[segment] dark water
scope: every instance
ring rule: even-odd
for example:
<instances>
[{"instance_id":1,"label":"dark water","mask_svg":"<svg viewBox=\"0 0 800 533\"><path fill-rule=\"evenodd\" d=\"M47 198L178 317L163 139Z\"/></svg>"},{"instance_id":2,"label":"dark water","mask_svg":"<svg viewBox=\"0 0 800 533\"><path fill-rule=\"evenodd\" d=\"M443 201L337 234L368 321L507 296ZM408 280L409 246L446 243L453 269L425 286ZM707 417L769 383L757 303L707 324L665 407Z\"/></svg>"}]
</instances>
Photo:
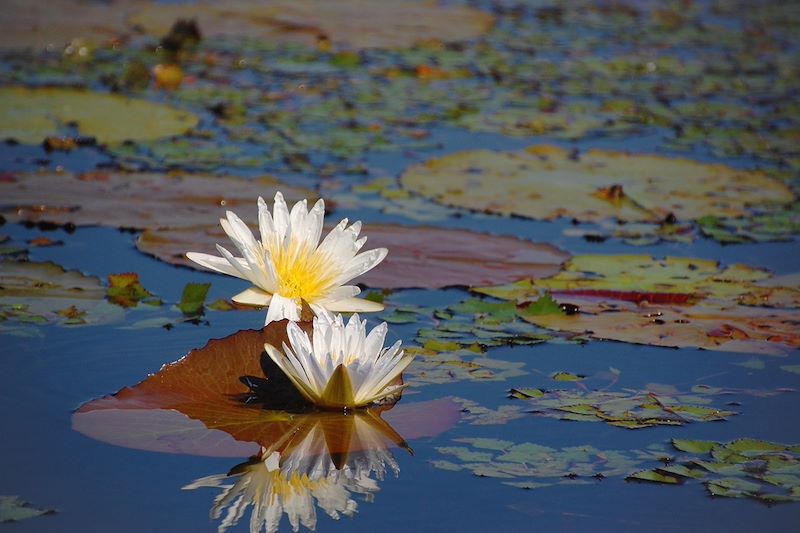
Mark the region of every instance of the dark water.
<instances>
[{"instance_id":1,"label":"dark water","mask_svg":"<svg viewBox=\"0 0 800 533\"><path fill-rule=\"evenodd\" d=\"M71 431L71 413L81 403L134 383L205 341L258 325L259 313L212 313L209 326L184 324L172 329L124 330L125 326L76 328L41 327L42 338L3 337L0 370L3 427L0 494L17 494L40 505L58 509L59 513L3 527L17 531L207 531L216 528L208 513L218 489L180 490L196 479L225 472L241 461L154 453L111 446ZM752 530L768 523L772 531L796 531L800 510L794 503L770 507L751 501L707 497L699 484L676 487L629 483L616 476L582 485L555 486L525 491L467 473L436 470L428 461L442 459L434 447L454 445L454 438L480 436L535 443L556 448L589 444L601 449L642 449L673 437L724 441L747 436L779 442L800 442L800 431L795 414L800 406L797 392L766 398L744 397L739 415L722 422L629 431L600 424L572 423L528 416L504 425L473 426L461 423L438 437L413 441L414 457L399 449L392 450L400 468L399 476L387 475L372 503L359 503L357 515L335 522L318 510L318 531L490 530L527 531L537 528L578 531L593 530ZM489 350L490 358L522 362L531 374L502 382L465 382L417 388L405 401L419 401L453 395L473 399L490 408L502 404L509 386L548 386L550 373L567 369L589 375L614 367L621 370L619 387L640 388L648 382L670 383L684 390L698 383L756 389L798 387L798 376L779 370L780 364L797 364L797 352L786 358L766 358L766 369L756 371L732 365L749 356L687 349L679 350L596 341L583 346L550 344ZM48 259L98 275L125 270L138 271L144 285L168 300L177 300L185 281L212 281L211 299L225 296L238 289L236 280L170 267L135 252L131 235L113 230L87 228L70 235L53 234L69 243L62 248L34 249L33 259ZM763 265L780 272L792 270L794 244L759 246ZM455 300L461 291L410 291L403 300L430 303ZM9 224L3 230L21 240L37 232ZM696 246L686 254L715 256L720 250L714 245ZM732 260L747 259L749 247L726 247ZM414 326L394 326L393 336L413 339ZM247 531L247 514L234 530ZM587 245L573 238L576 253ZM498 233L514 232L498 223Z\"/></svg>"}]
</instances>

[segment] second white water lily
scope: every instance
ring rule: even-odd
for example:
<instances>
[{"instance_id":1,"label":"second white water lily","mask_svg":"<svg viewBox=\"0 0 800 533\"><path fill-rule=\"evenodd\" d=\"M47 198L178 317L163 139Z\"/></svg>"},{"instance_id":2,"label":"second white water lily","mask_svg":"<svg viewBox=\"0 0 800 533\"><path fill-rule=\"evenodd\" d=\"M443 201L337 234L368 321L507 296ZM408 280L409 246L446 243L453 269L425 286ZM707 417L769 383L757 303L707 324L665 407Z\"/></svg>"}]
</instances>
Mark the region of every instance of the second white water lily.
<instances>
[{"instance_id":1,"label":"second white water lily","mask_svg":"<svg viewBox=\"0 0 800 533\"><path fill-rule=\"evenodd\" d=\"M269 344L264 345L267 353L308 400L323 408L337 409L367 406L399 391L403 386L394 383L413 359L413 355L406 355L400 348L400 340L388 348L383 347L388 326L384 322L366 334L366 322L354 314L346 325L341 315L333 316L323 311L313 321L313 340L295 323L291 322L286 326L290 346L283 344L283 352Z\"/></svg>"},{"instance_id":2,"label":"second white water lily","mask_svg":"<svg viewBox=\"0 0 800 533\"><path fill-rule=\"evenodd\" d=\"M221 257L203 253L189 252L185 255L191 260L207 268L250 281L254 286L233 297L235 302L269 307L265 323L282 319L299 320L302 300L307 302L316 313L323 309L336 312L370 312L383 310L383 305L354 297L361 292L357 286L345 284L379 264L387 254L385 247L358 253L366 241L366 237L358 238L362 224L358 221L349 226L347 219L342 220L320 243L324 214L324 203L321 199L308 211L306 200L295 203L290 212L282 195L279 191L275 196L272 214L262 197L258 197L258 215L261 240L256 240L248 226L233 212L228 211L220 223L242 256L236 257L223 247L216 245Z\"/></svg>"}]
</instances>

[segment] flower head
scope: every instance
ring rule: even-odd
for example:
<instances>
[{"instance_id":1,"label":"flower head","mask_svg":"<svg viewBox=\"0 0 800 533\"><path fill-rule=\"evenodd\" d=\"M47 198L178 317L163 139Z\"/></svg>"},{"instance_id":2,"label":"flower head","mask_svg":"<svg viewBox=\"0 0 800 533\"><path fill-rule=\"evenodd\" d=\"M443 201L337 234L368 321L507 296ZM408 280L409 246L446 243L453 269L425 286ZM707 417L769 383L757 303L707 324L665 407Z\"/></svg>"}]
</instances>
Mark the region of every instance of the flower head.
<instances>
[{"instance_id":1,"label":"flower head","mask_svg":"<svg viewBox=\"0 0 800 533\"><path fill-rule=\"evenodd\" d=\"M258 216L261 241L256 240L251 230L237 215L229 210L219 223L233 242L242 257L236 257L222 246L216 245L221 257L203 253L187 252L186 257L203 267L250 281L254 286L233 297L236 302L253 305L269 306L265 323L282 319L299 320L302 301L306 301L316 313L321 309L343 312L364 312L379 311L383 308L380 304L355 297L361 290L357 287L346 283L373 268L385 258L388 249L379 248L359 253L366 241L366 237L358 238L362 224L358 221L349 226L347 219L342 220L320 243L324 214L324 202L320 198L309 212L306 199L296 203L290 212L281 193L276 192L272 214L262 197L258 198Z\"/></svg>"},{"instance_id":2,"label":"flower head","mask_svg":"<svg viewBox=\"0 0 800 533\"><path fill-rule=\"evenodd\" d=\"M366 335L366 321L361 321L357 314L352 316L346 326L341 315L333 316L323 311L313 319L313 342L297 324L290 322L287 326L287 334L291 346L283 345L283 353L270 344L264 345L268 354L307 399L321 407L337 409L365 406L398 392L403 387L393 383L413 360L413 355L405 355L400 348L400 340L387 349L383 345L388 328L385 322L376 327Z\"/></svg>"}]
</instances>

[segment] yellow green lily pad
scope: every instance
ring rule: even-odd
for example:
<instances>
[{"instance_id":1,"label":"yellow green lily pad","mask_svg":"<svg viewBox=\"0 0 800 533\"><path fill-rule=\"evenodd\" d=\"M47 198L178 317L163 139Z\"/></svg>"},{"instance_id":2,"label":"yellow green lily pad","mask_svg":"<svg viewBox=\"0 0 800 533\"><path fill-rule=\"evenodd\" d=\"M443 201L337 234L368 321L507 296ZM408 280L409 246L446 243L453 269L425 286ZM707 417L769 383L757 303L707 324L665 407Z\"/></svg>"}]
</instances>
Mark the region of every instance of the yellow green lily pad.
<instances>
[{"instance_id":1,"label":"yellow green lily pad","mask_svg":"<svg viewBox=\"0 0 800 533\"><path fill-rule=\"evenodd\" d=\"M580 153L555 146L537 145L515 152L478 150L455 153L410 168L401 178L401 184L408 189L445 204L493 213L539 219L571 217L581 221L597 222L609 218L641 222L660 222L672 216L680 220L694 220L703 216L748 217L750 205L790 203L795 197L787 185L760 172L735 169L726 165L701 163L687 159L599 150Z\"/></svg>"},{"instance_id":2,"label":"yellow green lily pad","mask_svg":"<svg viewBox=\"0 0 800 533\"><path fill-rule=\"evenodd\" d=\"M11 138L26 144L40 144L46 137L66 133L70 124L75 124L78 135L94 137L101 143L117 144L127 140L151 140L183 134L197 125L199 120L196 115L161 104L112 94L61 88L40 88L6 87L0 89L0 139Z\"/></svg>"}]
</instances>

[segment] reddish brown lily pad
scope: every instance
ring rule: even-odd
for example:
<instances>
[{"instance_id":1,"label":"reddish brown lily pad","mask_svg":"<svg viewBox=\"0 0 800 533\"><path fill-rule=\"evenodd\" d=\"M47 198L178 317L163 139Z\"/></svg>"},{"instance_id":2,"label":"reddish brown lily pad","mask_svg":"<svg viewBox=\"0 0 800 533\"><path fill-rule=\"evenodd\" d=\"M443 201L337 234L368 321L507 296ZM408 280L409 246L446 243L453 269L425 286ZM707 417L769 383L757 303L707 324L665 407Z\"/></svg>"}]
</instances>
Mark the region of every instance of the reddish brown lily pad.
<instances>
[{"instance_id":1,"label":"reddish brown lily pad","mask_svg":"<svg viewBox=\"0 0 800 533\"><path fill-rule=\"evenodd\" d=\"M37 222L42 221L80 226L98 225L114 227L136 228L184 227L202 224L215 224L227 209L240 210L245 206L256 215L256 199L259 195L271 200L277 190L281 190L290 202L306 198L310 201L316 196L313 191L283 184L274 178L267 176L251 180L239 178L186 174L127 173L98 171L89 173L77 174L48 172L12 175L0 182L0 195L3 199L0 214L12 222L30 221Z\"/></svg>"},{"instance_id":2,"label":"reddish brown lily pad","mask_svg":"<svg viewBox=\"0 0 800 533\"><path fill-rule=\"evenodd\" d=\"M177 362L168 365L135 386L122 389L114 395L94 400L80 407L73 417L73 428L90 437L117 445L160 452L237 457L254 454L262 447L276 446L293 434L322 424L331 453L357 451L367 445L350 436L352 414L321 413L301 407L290 412L274 407L291 404L297 394L277 367L268 365L269 358L262 355L264 342L280 346L286 339L286 321L272 323L264 329L241 331L223 339L211 340L205 347L193 350ZM407 404L358 411L360 419L376 430L387 445L405 446L405 440L438 434L457 422L460 408L450 399L426 402ZM253 382L260 382L260 395L257 401L246 402L252 391L241 379L246 376Z\"/></svg>"},{"instance_id":3,"label":"reddish brown lily pad","mask_svg":"<svg viewBox=\"0 0 800 533\"><path fill-rule=\"evenodd\" d=\"M174 20L181 18L192 18L197 20L204 36L217 36L248 37L273 41L298 42L312 45L331 42L334 46L354 49L408 47L420 41L439 40L444 42L465 40L477 37L492 28L493 17L489 14L472 8L404 0L389 2L378 0L274 0L268 3L238 0L222 3L178 4L152 4L132 17L129 22L155 35L165 35Z\"/></svg>"},{"instance_id":4,"label":"reddish brown lily pad","mask_svg":"<svg viewBox=\"0 0 800 533\"><path fill-rule=\"evenodd\" d=\"M379 267L358 278L358 282L374 288L438 288L450 286L471 286L506 283L524 278L538 278L558 273L561 263L570 258L567 253L549 244L535 243L514 237L487 235L464 230L377 224L366 224L363 230L370 247L386 247L391 251ZM188 250L216 254L215 243L224 244L229 240L219 227L198 227L144 232L137 241L137 247L142 251L172 264L197 267L184 257Z\"/></svg>"}]
</instances>

